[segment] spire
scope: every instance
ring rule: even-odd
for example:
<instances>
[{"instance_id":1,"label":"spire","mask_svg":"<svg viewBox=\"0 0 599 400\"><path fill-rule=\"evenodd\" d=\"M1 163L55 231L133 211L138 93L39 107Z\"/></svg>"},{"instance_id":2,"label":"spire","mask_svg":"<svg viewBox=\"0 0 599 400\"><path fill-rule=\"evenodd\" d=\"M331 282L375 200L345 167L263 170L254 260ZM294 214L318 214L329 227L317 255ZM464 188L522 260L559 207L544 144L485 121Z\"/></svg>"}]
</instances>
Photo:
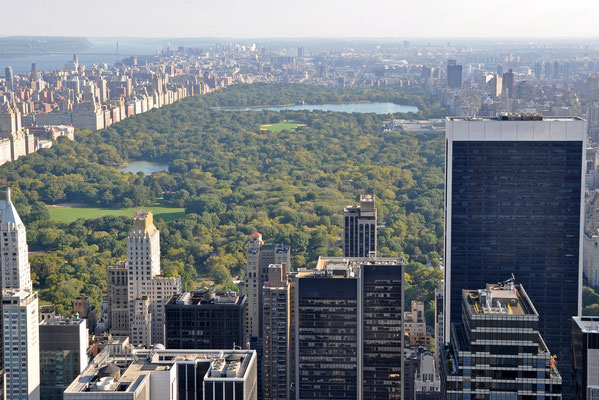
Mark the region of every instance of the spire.
<instances>
[{"instance_id":1,"label":"spire","mask_svg":"<svg viewBox=\"0 0 599 400\"><path fill-rule=\"evenodd\" d=\"M7 188L6 201L6 207L2 216L2 223L13 223L18 226L23 224L11 200L10 192L10 188Z\"/></svg>"}]
</instances>

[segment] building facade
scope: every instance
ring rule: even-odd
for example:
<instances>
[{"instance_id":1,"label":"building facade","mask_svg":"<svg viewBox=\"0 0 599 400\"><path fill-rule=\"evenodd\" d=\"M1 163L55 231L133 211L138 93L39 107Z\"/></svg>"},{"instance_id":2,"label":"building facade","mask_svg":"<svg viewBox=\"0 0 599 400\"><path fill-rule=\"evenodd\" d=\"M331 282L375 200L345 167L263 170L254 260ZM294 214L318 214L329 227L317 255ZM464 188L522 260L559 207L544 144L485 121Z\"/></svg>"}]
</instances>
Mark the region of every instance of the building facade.
<instances>
[{"instance_id":1,"label":"building facade","mask_svg":"<svg viewBox=\"0 0 599 400\"><path fill-rule=\"evenodd\" d=\"M119 261L113 266L107 267L107 294L108 316L109 323L107 327L113 335L120 336L128 336L130 331L128 296L128 269L126 261Z\"/></svg>"},{"instance_id":2,"label":"building facade","mask_svg":"<svg viewBox=\"0 0 599 400\"><path fill-rule=\"evenodd\" d=\"M40 354L38 304L38 293L20 289L3 289L2 296L3 327L4 333L5 382L6 398L10 400L40 400Z\"/></svg>"},{"instance_id":3,"label":"building facade","mask_svg":"<svg viewBox=\"0 0 599 400\"><path fill-rule=\"evenodd\" d=\"M583 317L574 317L572 321L572 349L573 357L572 361L573 379L573 398L577 400L591 400L599 398L599 317L581 316Z\"/></svg>"},{"instance_id":4,"label":"building facade","mask_svg":"<svg viewBox=\"0 0 599 400\"><path fill-rule=\"evenodd\" d=\"M344 245L343 249L345 257L367 257L371 255L376 255L377 247L377 210L375 206L375 199L374 195L365 195L360 197L360 206L347 206L344 210Z\"/></svg>"},{"instance_id":5,"label":"building facade","mask_svg":"<svg viewBox=\"0 0 599 400\"><path fill-rule=\"evenodd\" d=\"M404 332L408 335L410 346L429 348L431 343L431 338L429 334L428 336L426 322L424 316L424 303L421 301L411 301L411 311L406 311L404 318Z\"/></svg>"},{"instance_id":6,"label":"building facade","mask_svg":"<svg viewBox=\"0 0 599 400\"><path fill-rule=\"evenodd\" d=\"M569 328L571 316L581 314L583 205L584 195L583 172L586 129L585 121L575 118L544 118L539 116L501 115L496 118L451 118L447 120L446 140L445 311L444 323L447 333L451 323L461 322L462 289L485 286L487 282L500 282L512 273L526 289L539 314L539 329L550 348L557 353L564 382L564 397L570 393L571 333Z\"/></svg>"},{"instance_id":7,"label":"building facade","mask_svg":"<svg viewBox=\"0 0 599 400\"><path fill-rule=\"evenodd\" d=\"M290 394L291 380L291 372L289 355L292 351L290 337L290 283L288 279L287 268L284 264L271 264L268 268L268 280L263 288L263 340L262 383L264 400L287 400Z\"/></svg>"},{"instance_id":8,"label":"building facade","mask_svg":"<svg viewBox=\"0 0 599 400\"><path fill-rule=\"evenodd\" d=\"M316 270L301 270L297 272L295 294L295 398L299 400L319 398L340 399L361 398L382 399L403 399L404 382L403 371L403 263L399 259L377 258L320 258Z\"/></svg>"},{"instance_id":9,"label":"building facade","mask_svg":"<svg viewBox=\"0 0 599 400\"><path fill-rule=\"evenodd\" d=\"M260 233L255 232L251 234L247 245L247 265L245 273L244 286L245 288L244 293L247 297L247 307L246 330L249 337L257 338L261 338L262 334L262 289L268 277L268 266L272 264L286 264L289 268L291 264L289 247L279 244L273 246L265 244Z\"/></svg>"},{"instance_id":10,"label":"building facade","mask_svg":"<svg viewBox=\"0 0 599 400\"><path fill-rule=\"evenodd\" d=\"M457 64L456 60L448 60L447 67L447 87L454 89L458 89L462 87L462 65Z\"/></svg>"},{"instance_id":11,"label":"building facade","mask_svg":"<svg viewBox=\"0 0 599 400\"><path fill-rule=\"evenodd\" d=\"M246 297L242 295L238 296L236 292L224 292L206 291L202 292L184 293L173 296L165 306L166 324L166 347L170 349L209 349L220 348L224 349L247 348L247 340L245 336L245 329Z\"/></svg>"},{"instance_id":12,"label":"building facade","mask_svg":"<svg viewBox=\"0 0 599 400\"><path fill-rule=\"evenodd\" d=\"M26 236L26 229L18 214L10 197L10 189L7 189L7 198L0 219L0 234L1 236L0 245L2 272L2 289L15 288L28 290L32 290L32 286L28 256L28 248Z\"/></svg>"},{"instance_id":13,"label":"building facade","mask_svg":"<svg viewBox=\"0 0 599 400\"><path fill-rule=\"evenodd\" d=\"M88 363L87 353L88 345L88 331L85 319L71 319L65 320L56 318L42 321L39 326L40 348L40 369L41 373L40 382L40 397L44 400L62 400L64 391L79 374L84 370Z\"/></svg>"},{"instance_id":14,"label":"building facade","mask_svg":"<svg viewBox=\"0 0 599 400\"><path fill-rule=\"evenodd\" d=\"M165 321L164 308L166 303L172 296L181 292L181 282L179 277L166 277L161 275L160 258L160 243L159 232L153 223L153 216L151 212L137 212L134 218L132 229L127 239L128 300L131 342L135 345L142 344L149 345L155 343L164 343L164 325Z\"/></svg>"},{"instance_id":15,"label":"building facade","mask_svg":"<svg viewBox=\"0 0 599 400\"><path fill-rule=\"evenodd\" d=\"M452 323L451 342L445 353L442 372L442 390L448 399L465 399L469 398L488 399L562 399L562 379L557 369L554 359L539 332L539 315L523 287L510 280L497 284L487 284L485 289L463 291L462 302L463 323Z\"/></svg>"}]
</instances>

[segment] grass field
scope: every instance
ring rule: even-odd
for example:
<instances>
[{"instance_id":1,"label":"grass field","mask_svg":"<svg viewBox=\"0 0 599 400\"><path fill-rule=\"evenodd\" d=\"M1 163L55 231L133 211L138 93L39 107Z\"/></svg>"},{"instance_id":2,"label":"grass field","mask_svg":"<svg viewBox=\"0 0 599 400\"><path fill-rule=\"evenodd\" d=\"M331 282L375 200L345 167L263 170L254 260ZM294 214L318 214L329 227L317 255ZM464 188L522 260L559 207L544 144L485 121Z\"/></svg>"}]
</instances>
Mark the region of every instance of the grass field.
<instances>
[{"instance_id":1,"label":"grass field","mask_svg":"<svg viewBox=\"0 0 599 400\"><path fill-rule=\"evenodd\" d=\"M301 124L294 122L296 121L289 120L285 120L283 121L278 123L272 124L267 124L261 125L260 130L267 130L273 132L280 132L283 130L294 130L298 128L300 126L305 126L305 124Z\"/></svg>"},{"instance_id":2,"label":"grass field","mask_svg":"<svg viewBox=\"0 0 599 400\"><path fill-rule=\"evenodd\" d=\"M185 216L184 208L180 208L157 205L146 207L116 208L107 208L87 206L48 207L49 213L51 219L66 222L72 222L80 218L87 219L92 219L110 215L115 216L122 216L133 217L138 210L148 210L153 213L155 219L161 219L169 221Z\"/></svg>"}]
</instances>

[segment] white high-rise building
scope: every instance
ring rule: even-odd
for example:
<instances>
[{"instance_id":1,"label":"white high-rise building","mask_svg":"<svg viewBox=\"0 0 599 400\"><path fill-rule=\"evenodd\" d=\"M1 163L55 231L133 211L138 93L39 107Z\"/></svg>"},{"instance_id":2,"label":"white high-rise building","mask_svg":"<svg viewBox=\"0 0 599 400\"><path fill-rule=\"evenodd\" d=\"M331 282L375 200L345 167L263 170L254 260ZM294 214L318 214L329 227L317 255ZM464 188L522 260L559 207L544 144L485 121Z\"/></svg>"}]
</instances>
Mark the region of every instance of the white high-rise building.
<instances>
[{"instance_id":1,"label":"white high-rise building","mask_svg":"<svg viewBox=\"0 0 599 400\"><path fill-rule=\"evenodd\" d=\"M169 277L161 276L160 259L160 243L159 232L153 223L153 216L151 212L138 212L134 218L133 227L127 239L128 296L130 315L130 338L133 345L164 343L164 327L165 319L164 306L171 296L181 292L181 282L179 277Z\"/></svg>"},{"instance_id":2,"label":"white high-rise building","mask_svg":"<svg viewBox=\"0 0 599 400\"><path fill-rule=\"evenodd\" d=\"M2 295L3 309L3 323L6 388L6 400L40 400L40 364L39 355L40 351L39 342L38 296L36 292L20 289L3 289Z\"/></svg>"},{"instance_id":3,"label":"white high-rise building","mask_svg":"<svg viewBox=\"0 0 599 400\"><path fill-rule=\"evenodd\" d=\"M6 200L0 218L0 254L1 252L0 264L2 268L2 289L13 288L32 290L32 285L28 255L28 247L26 237L26 230L10 198L10 189L7 189Z\"/></svg>"}]
</instances>

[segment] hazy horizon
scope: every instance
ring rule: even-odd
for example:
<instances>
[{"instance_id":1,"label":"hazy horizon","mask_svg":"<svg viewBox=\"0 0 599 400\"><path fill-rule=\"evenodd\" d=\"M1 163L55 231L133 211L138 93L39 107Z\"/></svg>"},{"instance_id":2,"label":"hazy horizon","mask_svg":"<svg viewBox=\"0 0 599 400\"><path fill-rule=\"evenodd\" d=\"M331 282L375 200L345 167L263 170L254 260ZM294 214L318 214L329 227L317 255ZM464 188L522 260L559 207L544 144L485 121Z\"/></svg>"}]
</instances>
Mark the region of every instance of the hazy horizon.
<instances>
[{"instance_id":1,"label":"hazy horizon","mask_svg":"<svg viewBox=\"0 0 599 400\"><path fill-rule=\"evenodd\" d=\"M592 0L571 0L565 7L563 2L554 0L506 0L499 4L483 3L477 0L429 0L418 4L401 0L375 0L367 2L352 0L305 0L300 3L281 2L276 0L233 1L212 3L196 2L189 0L173 0L167 5L160 0L130 1L105 0L101 6L72 0L30 0L28 6L27 23L16 17L4 21L0 36L60 36L105 38L120 37L143 38L184 38L293 39L325 38L332 39L430 39L453 38L471 39L478 38L549 39L599 38L595 17L599 12L599 2ZM2 6L5 15L20 15L22 4L10 2Z\"/></svg>"}]
</instances>

